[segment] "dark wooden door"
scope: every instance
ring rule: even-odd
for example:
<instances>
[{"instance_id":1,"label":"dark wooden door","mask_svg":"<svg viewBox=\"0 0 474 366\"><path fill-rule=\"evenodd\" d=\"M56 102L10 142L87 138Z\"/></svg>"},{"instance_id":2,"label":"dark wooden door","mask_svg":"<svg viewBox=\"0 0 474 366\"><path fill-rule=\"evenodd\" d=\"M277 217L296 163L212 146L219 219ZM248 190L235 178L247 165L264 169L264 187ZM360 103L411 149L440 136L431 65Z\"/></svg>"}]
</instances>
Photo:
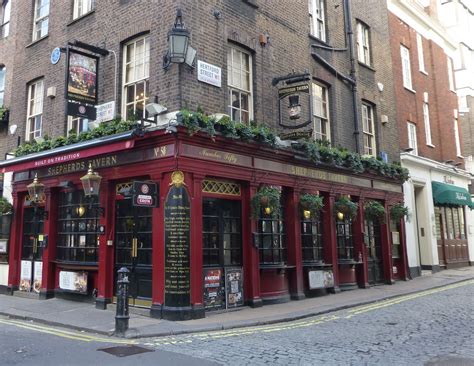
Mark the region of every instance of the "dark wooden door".
<instances>
[{"instance_id":1,"label":"dark wooden door","mask_svg":"<svg viewBox=\"0 0 474 366\"><path fill-rule=\"evenodd\" d=\"M384 280L383 275L383 266L382 253L380 231L380 225L376 222L365 220L365 234L364 239L368 252L367 260L368 262L368 279L370 284L383 283Z\"/></svg>"}]
</instances>

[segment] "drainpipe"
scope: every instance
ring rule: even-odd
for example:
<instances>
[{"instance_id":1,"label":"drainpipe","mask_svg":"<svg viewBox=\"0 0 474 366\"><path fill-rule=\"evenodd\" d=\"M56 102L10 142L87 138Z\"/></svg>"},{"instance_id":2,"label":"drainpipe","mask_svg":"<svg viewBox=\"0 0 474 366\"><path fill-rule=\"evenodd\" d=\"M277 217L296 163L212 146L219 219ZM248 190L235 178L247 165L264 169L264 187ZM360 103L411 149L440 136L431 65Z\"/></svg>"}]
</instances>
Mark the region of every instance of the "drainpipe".
<instances>
[{"instance_id":1,"label":"drainpipe","mask_svg":"<svg viewBox=\"0 0 474 366\"><path fill-rule=\"evenodd\" d=\"M353 103L354 125L354 132L356 152L360 154L359 132L359 115L357 105L358 101L357 92L357 85L355 65L354 50L354 44L352 24L352 15L350 5L350 0L343 0L344 12L344 20L348 43L351 67L350 68L350 78L354 81L351 85L352 97Z\"/></svg>"}]
</instances>

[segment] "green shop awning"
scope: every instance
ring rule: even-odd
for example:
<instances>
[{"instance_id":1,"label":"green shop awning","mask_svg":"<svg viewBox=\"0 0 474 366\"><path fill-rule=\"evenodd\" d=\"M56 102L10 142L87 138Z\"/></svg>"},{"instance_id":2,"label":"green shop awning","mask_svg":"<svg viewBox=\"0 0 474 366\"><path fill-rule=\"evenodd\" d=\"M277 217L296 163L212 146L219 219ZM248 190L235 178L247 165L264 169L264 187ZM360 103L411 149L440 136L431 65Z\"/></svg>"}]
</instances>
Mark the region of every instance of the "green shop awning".
<instances>
[{"instance_id":1,"label":"green shop awning","mask_svg":"<svg viewBox=\"0 0 474 366\"><path fill-rule=\"evenodd\" d=\"M438 182L433 181L432 184L433 197L435 205L444 205L463 206L465 205L471 208L474 208L474 204L471 199L469 192L464 188L449 184Z\"/></svg>"}]
</instances>

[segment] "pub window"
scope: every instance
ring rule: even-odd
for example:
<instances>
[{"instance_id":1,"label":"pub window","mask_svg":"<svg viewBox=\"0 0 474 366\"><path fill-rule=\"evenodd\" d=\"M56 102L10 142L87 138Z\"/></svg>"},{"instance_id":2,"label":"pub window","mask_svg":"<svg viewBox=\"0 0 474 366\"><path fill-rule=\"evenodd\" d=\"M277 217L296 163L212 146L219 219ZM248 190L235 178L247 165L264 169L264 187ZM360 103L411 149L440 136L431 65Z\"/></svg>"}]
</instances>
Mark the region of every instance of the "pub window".
<instances>
[{"instance_id":1,"label":"pub window","mask_svg":"<svg viewBox=\"0 0 474 366\"><path fill-rule=\"evenodd\" d=\"M73 19L76 19L90 12L94 9L95 4L95 0L74 0L73 9Z\"/></svg>"},{"instance_id":2,"label":"pub window","mask_svg":"<svg viewBox=\"0 0 474 366\"><path fill-rule=\"evenodd\" d=\"M35 0L34 22L33 29L33 41L36 41L44 37L48 34L49 20L49 16L50 0Z\"/></svg>"},{"instance_id":3,"label":"pub window","mask_svg":"<svg viewBox=\"0 0 474 366\"><path fill-rule=\"evenodd\" d=\"M400 228L401 228L400 224L398 220L396 221L392 219L390 221L390 231L392 242L392 258L401 258L401 247ZM377 258L381 258L381 254L380 252L380 257Z\"/></svg>"},{"instance_id":4,"label":"pub window","mask_svg":"<svg viewBox=\"0 0 474 366\"><path fill-rule=\"evenodd\" d=\"M259 246L259 255L260 265L284 265L287 261L287 247L285 229L283 215L284 211L284 207L281 207L280 214L275 218L265 214L262 209L258 222Z\"/></svg>"},{"instance_id":5,"label":"pub window","mask_svg":"<svg viewBox=\"0 0 474 366\"><path fill-rule=\"evenodd\" d=\"M352 219L344 219L342 220L336 219L337 246L338 258L338 262L350 261L354 261L354 247L352 233Z\"/></svg>"},{"instance_id":6,"label":"pub window","mask_svg":"<svg viewBox=\"0 0 474 366\"><path fill-rule=\"evenodd\" d=\"M123 106L122 115L128 120L133 120L145 118L145 106L149 97L149 75L150 53L150 43L149 36L143 36L125 44L123 50L123 58L124 62L123 75Z\"/></svg>"},{"instance_id":7,"label":"pub window","mask_svg":"<svg viewBox=\"0 0 474 366\"><path fill-rule=\"evenodd\" d=\"M252 85L253 81L252 76L252 57L250 54L235 46L231 46L228 50L227 57L227 72L229 96L229 103L228 107L232 120L248 124L251 120L253 116Z\"/></svg>"},{"instance_id":8,"label":"pub window","mask_svg":"<svg viewBox=\"0 0 474 366\"><path fill-rule=\"evenodd\" d=\"M4 38L8 36L9 35L10 23L11 5L11 1L7 0L3 0L2 6L0 10L0 38Z\"/></svg>"},{"instance_id":9,"label":"pub window","mask_svg":"<svg viewBox=\"0 0 474 366\"><path fill-rule=\"evenodd\" d=\"M302 217L301 224L302 255L303 263L320 263L324 261L323 251L322 228L321 221L319 217L311 217L308 219Z\"/></svg>"},{"instance_id":10,"label":"pub window","mask_svg":"<svg viewBox=\"0 0 474 366\"><path fill-rule=\"evenodd\" d=\"M0 263L7 263L8 261L9 240L10 234L11 224L12 218L12 214L3 214L5 215L0 214Z\"/></svg>"},{"instance_id":11,"label":"pub window","mask_svg":"<svg viewBox=\"0 0 474 366\"><path fill-rule=\"evenodd\" d=\"M67 123L67 136L74 134L78 135L82 132L86 132L89 130L89 126L90 120L89 120L85 118L72 116L68 116Z\"/></svg>"},{"instance_id":12,"label":"pub window","mask_svg":"<svg viewBox=\"0 0 474 366\"><path fill-rule=\"evenodd\" d=\"M72 262L87 264L95 264L98 260L98 232L99 218L97 214L98 202L91 207L86 201L82 190L67 192L60 193L59 208L57 251L57 261Z\"/></svg>"},{"instance_id":13,"label":"pub window","mask_svg":"<svg viewBox=\"0 0 474 366\"><path fill-rule=\"evenodd\" d=\"M314 83L312 85L313 111L313 121L314 127L313 138L316 140L326 141L330 141L329 115L328 102L328 89L320 84Z\"/></svg>"},{"instance_id":14,"label":"pub window","mask_svg":"<svg viewBox=\"0 0 474 366\"><path fill-rule=\"evenodd\" d=\"M30 206L24 209L23 229L22 248L21 259L28 260L42 260L44 246L38 246L35 242L39 233L44 233L44 207L37 207L37 217L35 218L34 208Z\"/></svg>"},{"instance_id":15,"label":"pub window","mask_svg":"<svg viewBox=\"0 0 474 366\"><path fill-rule=\"evenodd\" d=\"M28 97L27 116L26 141L31 141L42 136L42 124L43 102L43 79L40 79L28 85Z\"/></svg>"}]
</instances>

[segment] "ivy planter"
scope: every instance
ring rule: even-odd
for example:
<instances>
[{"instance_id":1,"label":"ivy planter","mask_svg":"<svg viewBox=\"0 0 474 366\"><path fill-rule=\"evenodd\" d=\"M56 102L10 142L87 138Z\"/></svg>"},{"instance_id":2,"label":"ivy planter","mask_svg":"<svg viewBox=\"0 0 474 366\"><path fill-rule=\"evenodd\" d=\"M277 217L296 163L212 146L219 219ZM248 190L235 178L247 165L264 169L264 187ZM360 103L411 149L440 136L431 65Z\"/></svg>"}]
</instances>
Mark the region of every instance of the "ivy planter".
<instances>
[{"instance_id":1,"label":"ivy planter","mask_svg":"<svg viewBox=\"0 0 474 366\"><path fill-rule=\"evenodd\" d=\"M13 212L13 208L12 204L3 197L0 197L0 215L5 215L10 214Z\"/></svg>"},{"instance_id":2,"label":"ivy planter","mask_svg":"<svg viewBox=\"0 0 474 366\"><path fill-rule=\"evenodd\" d=\"M403 218L408 215L409 211L407 207L403 206L404 205L400 203L396 203L398 204L393 205L390 210L390 215L391 219L398 222L399 221Z\"/></svg>"},{"instance_id":3,"label":"ivy planter","mask_svg":"<svg viewBox=\"0 0 474 366\"><path fill-rule=\"evenodd\" d=\"M383 205L377 201L372 200L368 200L364 205L364 215L366 220L379 222L381 223L385 222L385 213L386 215L385 209Z\"/></svg>"},{"instance_id":4,"label":"ivy planter","mask_svg":"<svg viewBox=\"0 0 474 366\"><path fill-rule=\"evenodd\" d=\"M320 213L324 206L323 199L321 196L312 194L303 194L300 198L300 204L302 211L303 209L303 214L306 219L319 217ZM308 216L305 211L309 212L309 218Z\"/></svg>"},{"instance_id":5,"label":"ivy planter","mask_svg":"<svg viewBox=\"0 0 474 366\"><path fill-rule=\"evenodd\" d=\"M353 219L357 216L358 204L352 201L347 197L345 196L341 196L336 202L335 200L334 208L334 212L337 218L338 218L338 213L342 213L345 217L352 220Z\"/></svg>"},{"instance_id":6,"label":"ivy planter","mask_svg":"<svg viewBox=\"0 0 474 366\"><path fill-rule=\"evenodd\" d=\"M258 191L251 200L252 214L253 219L257 219L261 216L262 210L265 210L265 214L273 218L277 218L279 216L281 208L280 200L281 198L281 193L279 189L267 186L262 186Z\"/></svg>"}]
</instances>

